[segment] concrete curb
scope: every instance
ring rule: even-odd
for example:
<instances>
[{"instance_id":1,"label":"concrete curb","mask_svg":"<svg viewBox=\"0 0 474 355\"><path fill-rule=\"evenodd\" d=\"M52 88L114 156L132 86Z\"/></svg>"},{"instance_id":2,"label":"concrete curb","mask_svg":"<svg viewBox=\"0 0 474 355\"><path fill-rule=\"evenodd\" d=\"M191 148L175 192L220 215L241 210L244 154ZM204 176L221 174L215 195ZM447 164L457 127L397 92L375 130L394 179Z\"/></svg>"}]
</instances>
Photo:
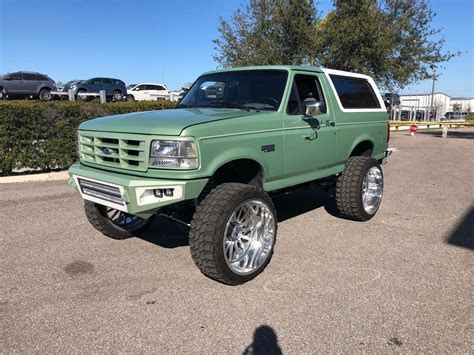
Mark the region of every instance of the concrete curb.
<instances>
[{"instance_id":1,"label":"concrete curb","mask_svg":"<svg viewBox=\"0 0 474 355\"><path fill-rule=\"evenodd\" d=\"M43 173L39 174L23 175L0 177L0 184L16 183L29 182L52 181L63 180L67 180L69 177L67 171L59 171L61 172Z\"/></svg>"}]
</instances>

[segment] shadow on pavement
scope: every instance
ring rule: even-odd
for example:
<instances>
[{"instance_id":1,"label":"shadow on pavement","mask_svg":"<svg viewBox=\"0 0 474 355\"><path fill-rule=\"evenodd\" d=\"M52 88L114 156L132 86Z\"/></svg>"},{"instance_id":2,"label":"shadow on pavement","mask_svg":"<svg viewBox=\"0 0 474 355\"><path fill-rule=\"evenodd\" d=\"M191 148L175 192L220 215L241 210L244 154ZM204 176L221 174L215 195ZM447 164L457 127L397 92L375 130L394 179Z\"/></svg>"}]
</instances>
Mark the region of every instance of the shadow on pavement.
<instances>
[{"instance_id":1,"label":"shadow on pavement","mask_svg":"<svg viewBox=\"0 0 474 355\"><path fill-rule=\"evenodd\" d=\"M329 214L334 214L334 199L331 198L331 194L318 187L309 188L298 190L274 198L274 203L277 210L277 214L278 222L282 222L286 220L319 208L324 207Z\"/></svg>"},{"instance_id":2,"label":"shadow on pavement","mask_svg":"<svg viewBox=\"0 0 474 355\"><path fill-rule=\"evenodd\" d=\"M282 222L286 220L319 208L324 207L327 212L337 217L335 210L335 203L331 193L325 192L321 187L311 187L294 191L284 195L277 196L273 198L277 212L278 222ZM189 246L188 236L188 232L180 228L178 224L166 218L157 216L151 225L143 232L136 237L164 248L173 248Z\"/></svg>"},{"instance_id":3,"label":"shadow on pavement","mask_svg":"<svg viewBox=\"0 0 474 355\"><path fill-rule=\"evenodd\" d=\"M445 241L448 243L457 246L467 248L474 251L474 205L467 214L466 214L461 222Z\"/></svg>"},{"instance_id":4,"label":"shadow on pavement","mask_svg":"<svg viewBox=\"0 0 474 355\"><path fill-rule=\"evenodd\" d=\"M188 234L178 227L176 223L167 219L163 217L156 216L152 224L143 232L139 235L137 237L143 240L164 248L174 248L181 247L189 245Z\"/></svg>"},{"instance_id":5,"label":"shadow on pavement","mask_svg":"<svg viewBox=\"0 0 474 355\"><path fill-rule=\"evenodd\" d=\"M266 325L262 325L255 330L252 343L244 350L243 355L258 355L262 354L275 355L281 355L282 351L278 343L278 339L275 331L271 327Z\"/></svg>"},{"instance_id":6,"label":"shadow on pavement","mask_svg":"<svg viewBox=\"0 0 474 355\"><path fill-rule=\"evenodd\" d=\"M447 137L448 138L473 139L474 139L474 131L465 131L461 130L451 129L448 128L448 132ZM415 134L427 135L435 137L442 138L442 132L441 130L431 131L427 130L429 131L419 131Z\"/></svg>"}]
</instances>

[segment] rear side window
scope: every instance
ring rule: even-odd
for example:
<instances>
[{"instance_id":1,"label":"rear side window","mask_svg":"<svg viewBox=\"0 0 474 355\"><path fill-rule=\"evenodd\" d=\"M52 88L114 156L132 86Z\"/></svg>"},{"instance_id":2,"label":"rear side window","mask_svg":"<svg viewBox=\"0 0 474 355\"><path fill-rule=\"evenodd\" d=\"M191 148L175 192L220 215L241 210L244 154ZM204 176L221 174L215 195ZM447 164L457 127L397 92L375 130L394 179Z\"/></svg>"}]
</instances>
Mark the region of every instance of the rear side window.
<instances>
[{"instance_id":1,"label":"rear side window","mask_svg":"<svg viewBox=\"0 0 474 355\"><path fill-rule=\"evenodd\" d=\"M33 81L40 80L38 79L36 74L27 73L23 73L23 80L29 81Z\"/></svg>"},{"instance_id":2,"label":"rear side window","mask_svg":"<svg viewBox=\"0 0 474 355\"><path fill-rule=\"evenodd\" d=\"M112 80L107 78L102 78L101 80L103 84L113 84Z\"/></svg>"},{"instance_id":3,"label":"rear side window","mask_svg":"<svg viewBox=\"0 0 474 355\"><path fill-rule=\"evenodd\" d=\"M380 104L370 83L365 78L358 78L335 75L329 75L333 83L341 103L344 108L349 109L360 108L364 109L373 108L381 108Z\"/></svg>"}]
</instances>

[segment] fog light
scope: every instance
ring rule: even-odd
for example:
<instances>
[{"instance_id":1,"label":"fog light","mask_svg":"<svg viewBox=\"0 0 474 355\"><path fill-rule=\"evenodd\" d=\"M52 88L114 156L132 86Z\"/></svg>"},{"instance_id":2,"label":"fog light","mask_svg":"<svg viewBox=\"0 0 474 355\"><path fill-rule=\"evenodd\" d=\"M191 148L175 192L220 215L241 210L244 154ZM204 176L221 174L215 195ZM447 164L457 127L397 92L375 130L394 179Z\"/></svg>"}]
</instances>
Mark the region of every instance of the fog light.
<instances>
[{"instance_id":1,"label":"fog light","mask_svg":"<svg viewBox=\"0 0 474 355\"><path fill-rule=\"evenodd\" d=\"M155 197L160 198L164 197L163 196L163 192L162 189L154 189L153 192Z\"/></svg>"},{"instance_id":2,"label":"fog light","mask_svg":"<svg viewBox=\"0 0 474 355\"><path fill-rule=\"evenodd\" d=\"M170 197L174 196L173 195L173 189L164 189L164 195Z\"/></svg>"}]
</instances>

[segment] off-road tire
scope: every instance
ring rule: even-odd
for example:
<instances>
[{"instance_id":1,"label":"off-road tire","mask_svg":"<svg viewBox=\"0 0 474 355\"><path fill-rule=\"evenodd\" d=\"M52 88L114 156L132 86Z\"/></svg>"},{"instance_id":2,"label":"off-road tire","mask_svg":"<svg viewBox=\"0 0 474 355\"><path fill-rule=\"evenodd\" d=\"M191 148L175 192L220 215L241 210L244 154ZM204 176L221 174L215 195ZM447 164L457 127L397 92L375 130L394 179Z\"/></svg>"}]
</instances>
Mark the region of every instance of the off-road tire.
<instances>
[{"instance_id":1,"label":"off-road tire","mask_svg":"<svg viewBox=\"0 0 474 355\"><path fill-rule=\"evenodd\" d=\"M345 169L338 178L336 185L336 191L335 196L337 212L338 216L357 221L366 221L372 218L376 213L378 208L371 214L367 213L364 208L362 202L362 189L363 181L368 171L373 167L378 167L381 172L383 172L378 162L373 158L366 156L356 156L348 159L345 165Z\"/></svg>"},{"instance_id":2,"label":"off-road tire","mask_svg":"<svg viewBox=\"0 0 474 355\"><path fill-rule=\"evenodd\" d=\"M45 102L50 101L52 98L51 90L49 89L44 88L39 91L39 95L38 96L40 101Z\"/></svg>"},{"instance_id":3,"label":"off-road tire","mask_svg":"<svg viewBox=\"0 0 474 355\"><path fill-rule=\"evenodd\" d=\"M238 183L224 183L214 188L198 206L192 220L189 237L191 255L196 265L204 275L219 282L229 285L237 285L242 284L254 278L264 270L271 260L277 235L276 211L273 203L270 197L262 190L254 186ZM242 275L237 274L230 269L225 260L223 249L223 241L227 222L235 208L244 201L248 200L253 198L256 198L264 202L271 211L275 220L275 231L272 249L265 262L257 269L250 274Z\"/></svg>"},{"instance_id":4,"label":"off-road tire","mask_svg":"<svg viewBox=\"0 0 474 355\"><path fill-rule=\"evenodd\" d=\"M126 230L111 222L106 213L106 207L89 201L84 201L84 208L86 216L88 220L93 227L104 235L113 239L121 240L129 238L135 236L143 231L150 225L154 218L154 215L149 218L138 228L131 230Z\"/></svg>"}]
</instances>

